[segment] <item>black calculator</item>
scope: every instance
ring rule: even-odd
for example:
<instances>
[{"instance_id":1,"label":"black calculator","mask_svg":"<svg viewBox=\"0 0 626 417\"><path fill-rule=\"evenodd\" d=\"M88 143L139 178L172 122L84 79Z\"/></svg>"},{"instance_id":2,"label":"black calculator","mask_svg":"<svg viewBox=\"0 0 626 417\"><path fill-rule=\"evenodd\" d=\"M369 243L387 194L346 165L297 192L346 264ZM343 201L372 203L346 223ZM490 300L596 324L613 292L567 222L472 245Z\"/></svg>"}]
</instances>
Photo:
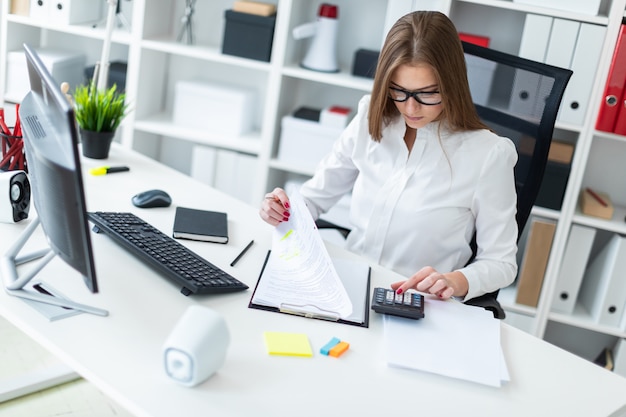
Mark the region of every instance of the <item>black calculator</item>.
<instances>
[{"instance_id":1,"label":"black calculator","mask_svg":"<svg viewBox=\"0 0 626 417\"><path fill-rule=\"evenodd\" d=\"M395 290L377 287L374 290L371 308L376 312L414 319L419 319L424 318L424 297L421 293L407 292L403 294L396 294Z\"/></svg>"}]
</instances>

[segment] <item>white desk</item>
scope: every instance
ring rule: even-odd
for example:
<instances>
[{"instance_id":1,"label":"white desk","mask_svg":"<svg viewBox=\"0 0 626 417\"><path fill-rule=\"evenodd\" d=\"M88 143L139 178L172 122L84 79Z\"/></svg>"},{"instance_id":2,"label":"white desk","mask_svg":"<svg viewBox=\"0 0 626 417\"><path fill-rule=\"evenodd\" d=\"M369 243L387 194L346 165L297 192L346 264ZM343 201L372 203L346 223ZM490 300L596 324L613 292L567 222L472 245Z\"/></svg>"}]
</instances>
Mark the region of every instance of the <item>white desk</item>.
<instances>
[{"instance_id":1,"label":"white desk","mask_svg":"<svg viewBox=\"0 0 626 417\"><path fill-rule=\"evenodd\" d=\"M156 274L103 235L92 234L101 293L89 294L77 273L55 258L38 276L75 300L108 309L109 318L84 314L55 322L49 322L21 300L0 291L0 313L136 416L335 416L341 413L360 416L419 414L431 416L449 416L458 413L468 416L626 416L626 380L569 353L502 323L502 343L512 382L499 389L427 373L389 368L385 364L381 316L371 312L369 329L250 309L246 307L253 290L218 296L183 296L176 285ZM172 195L175 205L228 211L230 240L227 245L199 242L185 242L195 250L253 288L270 242L270 227L259 220L257 208L247 206L139 155L114 147L107 161L84 160L84 175L89 210L132 211L169 234L172 227L174 208L138 209L131 205L130 197L137 192L152 188L162 188ZM231 334L231 343L225 364L213 377L195 388L185 388L167 379L163 371L161 346L183 311L194 302L210 307L225 315ZM303 332L307 334L316 353L313 358L270 356L265 352L263 331ZM349 342L352 347L339 359L318 354L319 348L334 336ZM0 250L4 251L26 225L26 221L18 224L0 224ZM86 169L104 164L111 165L125 164L131 167L131 172L92 177ZM372 267L372 286L386 286L400 277L381 268ZM256 243L234 268L228 264L252 238ZM336 248L330 248L334 256L354 256Z\"/></svg>"}]
</instances>

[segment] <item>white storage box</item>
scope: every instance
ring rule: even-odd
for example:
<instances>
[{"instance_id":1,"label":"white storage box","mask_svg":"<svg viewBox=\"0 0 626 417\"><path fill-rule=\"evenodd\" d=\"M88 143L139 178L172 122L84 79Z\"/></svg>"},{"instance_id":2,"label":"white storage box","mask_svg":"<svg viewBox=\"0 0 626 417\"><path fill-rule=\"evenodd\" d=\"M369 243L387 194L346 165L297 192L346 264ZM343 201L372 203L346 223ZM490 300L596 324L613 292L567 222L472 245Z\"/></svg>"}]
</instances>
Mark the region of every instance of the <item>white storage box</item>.
<instances>
[{"instance_id":1,"label":"white storage box","mask_svg":"<svg viewBox=\"0 0 626 417\"><path fill-rule=\"evenodd\" d=\"M231 135L241 135L252 130L256 117L254 105L254 92L240 87L227 86L201 81L177 81L175 89L175 95L173 113L173 119L174 123L190 128L203 129L211 133L221 133Z\"/></svg>"},{"instance_id":2,"label":"white storage box","mask_svg":"<svg viewBox=\"0 0 626 417\"><path fill-rule=\"evenodd\" d=\"M101 13L104 2L100 0L30 0L30 17L35 20L44 21L52 21L58 24L76 24L90 22L95 22L101 19Z\"/></svg>"},{"instance_id":3,"label":"white storage box","mask_svg":"<svg viewBox=\"0 0 626 417\"><path fill-rule=\"evenodd\" d=\"M83 54L59 49L37 48L36 50L44 64L58 84L65 82L70 83L71 93L77 85L85 83L84 70L86 63L86 56ZM30 87L25 55L22 49L17 51L12 51L7 54L7 71L5 95L11 101L20 102L29 91Z\"/></svg>"},{"instance_id":4,"label":"white storage box","mask_svg":"<svg viewBox=\"0 0 626 417\"><path fill-rule=\"evenodd\" d=\"M344 128L324 125L314 121L288 116L282 118L281 127L281 132L278 155L277 159L290 164L296 164L306 169L314 170L321 159L331 151L334 142L341 134Z\"/></svg>"},{"instance_id":5,"label":"white storage box","mask_svg":"<svg viewBox=\"0 0 626 417\"><path fill-rule=\"evenodd\" d=\"M595 16L598 14L601 0L513 0L514 3L520 3L533 5L561 10L586 14Z\"/></svg>"}]
</instances>

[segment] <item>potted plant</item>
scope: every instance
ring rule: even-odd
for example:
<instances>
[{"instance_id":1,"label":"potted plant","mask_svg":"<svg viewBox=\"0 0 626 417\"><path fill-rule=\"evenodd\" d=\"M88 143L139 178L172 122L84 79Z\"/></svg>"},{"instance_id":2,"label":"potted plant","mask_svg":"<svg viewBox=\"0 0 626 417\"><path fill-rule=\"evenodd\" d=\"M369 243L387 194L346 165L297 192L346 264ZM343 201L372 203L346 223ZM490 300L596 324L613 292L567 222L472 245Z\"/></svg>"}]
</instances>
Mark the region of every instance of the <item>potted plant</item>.
<instances>
[{"instance_id":1,"label":"potted plant","mask_svg":"<svg viewBox=\"0 0 626 417\"><path fill-rule=\"evenodd\" d=\"M74 93L75 114L81 137L83 156L100 160L108 157L111 143L115 135L116 130L127 113L128 105L125 101L127 95L118 92L115 84L108 88L101 90L97 89L95 83L91 82L90 84L77 86Z\"/></svg>"}]
</instances>

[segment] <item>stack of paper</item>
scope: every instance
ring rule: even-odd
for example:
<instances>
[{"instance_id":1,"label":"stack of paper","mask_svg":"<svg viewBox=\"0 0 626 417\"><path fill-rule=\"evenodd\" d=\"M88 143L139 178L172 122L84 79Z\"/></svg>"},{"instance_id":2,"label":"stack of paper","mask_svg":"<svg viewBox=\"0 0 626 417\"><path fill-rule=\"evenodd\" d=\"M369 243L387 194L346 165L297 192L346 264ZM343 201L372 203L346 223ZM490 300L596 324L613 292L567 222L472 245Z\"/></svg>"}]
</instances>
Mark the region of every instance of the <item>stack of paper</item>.
<instances>
[{"instance_id":1,"label":"stack of paper","mask_svg":"<svg viewBox=\"0 0 626 417\"><path fill-rule=\"evenodd\" d=\"M406 368L434 373L493 386L500 387L503 381L509 381L509 376L500 342L500 320L494 319L492 313L484 309L466 305L453 300L441 300L426 297L426 317L420 321L385 315L384 322L387 362L389 366Z\"/></svg>"}]
</instances>

